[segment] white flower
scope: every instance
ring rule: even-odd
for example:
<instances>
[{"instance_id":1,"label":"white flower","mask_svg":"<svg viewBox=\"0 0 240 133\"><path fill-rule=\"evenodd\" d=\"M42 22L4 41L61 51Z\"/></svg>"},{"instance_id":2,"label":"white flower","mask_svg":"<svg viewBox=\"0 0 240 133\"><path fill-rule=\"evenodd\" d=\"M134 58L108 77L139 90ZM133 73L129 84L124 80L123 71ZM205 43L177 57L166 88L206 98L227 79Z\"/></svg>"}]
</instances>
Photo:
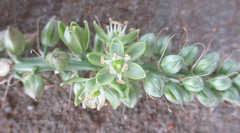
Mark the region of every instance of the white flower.
<instances>
[{"instance_id":1,"label":"white flower","mask_svg":"<svg viewBox=\"0 0 240 133\"><path fill-rule=\"evenodd\" d=\"M7 59L0 59L0 77L6 76L13 66L14 63L11 61Z\"/></svg>"},{"instance_id":2,"label":"white flower","mask_svg":"<svg viewBox=\"0 0 240 133\"><path fill-rule=\"evenodd\" d=\"M127 54L126 53L124 58L120 56L115 53L114 54L114 58L113 56L112 60L104 60L104 58L102 55L101 59L101 63L103 64L105 63L110 66L110 71L108 71L112 74L115 74L118 78L118 80L117 81L122 84L126 84L125 83L122 79L122 76L123 72L127 70L128 69L128 65L127 63L129 59L130 61L130 56Z\"/></svg>"},{"instance_id":3,"label":"white flower","mask_svg":"<svg viewBox=\"0 0 240 133\"><path fill-rule=\"evenodd\" d=\"M111 24L106 26L108 35L111 35L115 33L118 37L119 39L123 37L124 35L125 37L125 31L127 27L128 21L125 21L124 24L120 23L121 22L113 21L110 17L109 19L110 23Z\"/></svg>"}]
</instances>

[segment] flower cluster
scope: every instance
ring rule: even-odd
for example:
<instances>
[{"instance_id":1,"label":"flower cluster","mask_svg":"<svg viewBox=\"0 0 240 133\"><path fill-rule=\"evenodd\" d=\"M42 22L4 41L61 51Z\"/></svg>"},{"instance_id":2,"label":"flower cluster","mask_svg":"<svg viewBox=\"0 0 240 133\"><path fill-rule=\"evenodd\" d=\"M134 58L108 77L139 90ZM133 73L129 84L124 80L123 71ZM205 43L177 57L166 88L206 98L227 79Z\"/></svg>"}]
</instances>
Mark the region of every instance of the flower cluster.
<instances>
[{"instance_id":1,"label":"flower cluster","mask_svg":"<svg viewBox=\"0 0 240 133\"><path fill-rule=\"evenodd\" d=\"M171 54L172 43L171 41L172 37L168 36L160 37L151 32L139 37L140 30L132 28L127 32L128 21L121 23L110 18L109 23L106 27L106 32L101 27L100 23L93 22L93 26L96 32L92 40L87 20L84 21L85 29L75 22L72 22L68 27L62 21L56 21L56 17L52 17L43 29L41 39L43 51L38 47L39 54L34 50L39 57L34 57L22 58L21 55L30 49L35 42L36 38L36 34L22 34L18 29L11 26L0 32L0 52L5 52L9 55L0 59L0 77L10 74L19 81L23 82L26 94L35 100L39 100L44 94L45 89L50 86L46 79L41 76L39 72L49 71L53 71L61 75L63 81L60 85L67 84L71 85L75 96L74 102L75 106L82 104L82 108L90 108L99 110L110 103L115 110L121 103L132 109L136 105L138 100L142 95L142 90L139 83L141 83L146 93L151 97L155 97L159 98L165 96L168 101L175 104L182 104L193 101L195 98L207 107L216 106L223 101L227 101L234 106L240 106L240 77L238 63L230 58L233 54L231 54L223 60L220 60L220 54L216 52L206 53L205 46L201 44L204 48L203 52L199 57L199 50L196 45L201 43L188 46L186 41L178 54ZM68 48L70 52L56 48L52 51L48 51L48 47L56 47L60 39Z\"/></svg>"}]
</instances>

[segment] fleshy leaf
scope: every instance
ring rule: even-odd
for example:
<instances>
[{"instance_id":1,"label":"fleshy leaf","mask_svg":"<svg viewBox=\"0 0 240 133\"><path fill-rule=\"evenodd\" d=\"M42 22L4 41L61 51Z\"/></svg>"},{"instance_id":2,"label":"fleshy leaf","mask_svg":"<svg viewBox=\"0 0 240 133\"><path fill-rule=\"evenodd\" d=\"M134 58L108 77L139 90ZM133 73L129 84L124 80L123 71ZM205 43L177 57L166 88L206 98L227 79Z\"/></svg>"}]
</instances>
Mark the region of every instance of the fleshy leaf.
<instances>
[{"instance_id":1,"label":"fleshy leaf","mask_svg":"<svg viewBox=\"0 0 240 133\"><path fill-rule=\"evenodd\" d=\"M144 71L141 66L135 63L131 62L128 63L128 68L124 73L128 78L137 80L145 78L146 75Z\"/></svg>"},{"instance_id":2,"label":"fleshy leaf","mask_svg":"<svg viewBox=\"0 0 240 133\"><path fill-rule=\"evenodd\" d=\"M123 57L124 55L124 47L122 42L120 42L122 41L116 38L115 37L112 41L112 42L109 46L109 52L111 57L115 56L114 55L115 52L118 56L119 56Z\"/></svg>"},{"instance_id":3,"label":"fleshy leaf","mask_svg":"<svg viewBox=\"0 0 240 133\"><path fill-rule=\"evenodd\" d=\"M139 29L137 30L136 30L124 36L120 39L122 41L123 45L124 45L131 42L136 39L140 31Z\"/></svg>"},{"instance_id":4,"label":"fleshy leaf","mask_svg":"<svg viewBox=\"0 0 240 133\"><path fill-rule=\"evenodd\" d=\"M101 64L101 57L103 56L105 60L107 60L111 58L105 54L97 52L92 52L87 55L89 62L93 64L94 65L98 66L102 66L103 67L107 65L105 64Z\"/></svg>"},{"instance_id":5,"label":"fleshy leaf","mask_svg":"<svg viewBox=\"0 0 240 133\"><path fill-rule=\"evenodd\" d=\"M105 32L104 32L102 28L101 29L95 21L93 22L94 28L99 37L105 41L106 42L108 42L108 37Z\"/></svg>"},{"instance_id":6,"label":"fleshy leaf","mask_svg":"<svg viewBox=\"0 0 240 133\"><path fill-rule=\"evenodd\" d=\"M102 85L106 85L113 81L113 80L116 76L115 75L110 73L109 70L110 72L110 68L108 67L104 67L106 68L103 68L100 70L99 71L97 74L97 82Z\"/></svg>"},{"instance_id":7,"label":"fleshy leaf","mask_svg":"<svg viewBox=\"0 0 240 133\"><path fill-rule=\"evenodd\" d=\"M130 61L133 61L139 58L144 52L146 48L146 45L142 42L139 42L135 43L128 48L125 53L126 54L127 54L131 57Z\"/></svg>"}]
</instances>

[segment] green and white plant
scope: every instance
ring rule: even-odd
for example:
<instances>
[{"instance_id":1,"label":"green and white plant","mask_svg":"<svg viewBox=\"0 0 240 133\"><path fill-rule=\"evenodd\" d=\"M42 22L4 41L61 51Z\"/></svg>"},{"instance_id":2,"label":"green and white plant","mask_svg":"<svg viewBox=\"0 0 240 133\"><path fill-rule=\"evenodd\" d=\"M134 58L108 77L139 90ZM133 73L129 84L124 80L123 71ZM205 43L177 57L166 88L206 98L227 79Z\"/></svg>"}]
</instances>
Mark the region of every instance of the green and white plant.
<instances>
[{"instance_id":1,"label":"green and white plant","mask_svg":"<svg viewBox=\"0 0 240 133\"><path fill-rule=\"evenodd\" d=\"M83 108L87 107L99 110L110 103L115 110L121 103L130 108L134 108L138 100L142 95L141 85L148 96L157 98L164 97L173 104L183 104L193 101L194 97L204 105L209 107L216 106L221 102L228 102L235 106L240 106L240 79L238 65L234 60L227 58L224 60L220 60L220 54L213 52L207 54L204 52L200 57L198 47L194 45L188 46L184 45L178 55L170 53L172 45L171 36L166 36L158 38L154 33L148 33L139 38L140 29L130 29L130 32L126 34L128 21L122 23L109 19L110 24L106 26L106 33L102 27L94 21L93 26L96 32L93 40L91 37L88 21L84 21L85 27L84 29L75 22L71 22L70 26L66 26L63 22L57 21L55 15L49 21L43 29L41 36L41 41L44 48L44 52L39 49L38 57L21 57L35 42L36 35L24 35L16 28L10 26L5 30L0 32L0 52L6 51L8 56L0 58L0 76L3 77L9 74L23 82L26 94L35 100L39 100L44 94L44 88L47 86L39 72L54 71L60 73L63 81L60 85L67 84L72 86L75 97L74 103L76 107L81 103ZM54 47L59 43L60 39L67 46L69 50L63 50L56 48L51 52L48 47ZM82 71L85 75L89 73L89 76L82 76Z\"/></svg>"}]
</instances>

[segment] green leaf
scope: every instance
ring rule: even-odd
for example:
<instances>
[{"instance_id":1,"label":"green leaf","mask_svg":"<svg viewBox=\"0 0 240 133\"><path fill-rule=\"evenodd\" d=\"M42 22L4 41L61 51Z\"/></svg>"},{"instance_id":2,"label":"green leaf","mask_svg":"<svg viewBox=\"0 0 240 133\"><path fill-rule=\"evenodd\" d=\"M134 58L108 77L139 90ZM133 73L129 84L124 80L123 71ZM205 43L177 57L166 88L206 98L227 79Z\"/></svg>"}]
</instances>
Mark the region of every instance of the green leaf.
<instances>
[{"instance_id":1,"label":"green leaf","mask_svg":"<svg viewBox=\"0 0 240 133\"><path fill-rule=\"evenodd\" d=\"M82 102L83 102L85 98L84 87L85 86L81 87L82 88L78 91L76 96L75 97L74 105L77 106Z\"/></svg>"},{"instance_id":2,"label":"green leaf","mask_svg":"<svg viewBox=\"0 0 240 133\"><path fill-rule=\"evenodd\" d=\"M91 35L88 23L85 19L84 24L85 22L85 45L86 49L85 49L86 51L89 45L89 42L91 38Z\"/></svg>"},{"instance_id":3,"label":"green leaf","mask_svg":"<svg viewBox=\"0 0 240 133\"><path fill-rule=\"evenodd\" d=\"M108 37L104 31L103 30L103 29L99 27L95 21L93 22L94 28L99 37L102 39L106 42L108 42Z\"/></svg>"},{"instance_id":4,"label":"green leaf","mask_svg":"<svg viewBox=\"0 0 240 133\"><path fill-rule=\"evenodd\" d=\"M105 54L97 52L92 52L87 55L89 62L93 64L94 65L98 66L102 66L103 67L107 65L105 64L101 64L101 57L103 56L105 60L109 60L111 58Z\"/></svg>"},{"instance_id":5,"label":"green leaf","mask_svg":"<svg viewBox=\"0 0 240 133\"><path fill-rule=\"evenodd\" d=\"M59 21L58 24L58 29L59 35L62 41L66 44L65 41L64 37L64 33L66 28L66 26L63 22Z\"/></svg>"},{"instance_id":6,"label":"green leaf","mask_svg":"<svg viewBox=\"0 0 240 133\"><path fill-rule=\"evenodd\" d=\"M131 57L130 61L133 61L139 58L144 52L146 48L146 45L142 42L139 42L135 43L128 48L125 53L126 54L127 54Z\"/></svg>"},{"instance_id":7,"label":"green leaf","mask_svg":"<svg viewBox=\"0 0 240 133\"><path fill-rule=\"evenodd\" d=\"M119 56L123 57L124 55L124 47L122 42L120 42L122 41L116 38L114 38L111 43L109 47L109 52L111 57L114 57L114 53L115 53Z\"/></svg>"},{"instance_id":8,"label":"green leaf","mask_svg":"<svg viewBox=\"0 0 240 133\"><path fill-rule=\"evenodd\" d=\"M121 89L117 84L111 83L110 82L109 86L119 92L119 93L121 97L125 95L124 94Z\"/></svg>"},{"instance_id":9,"label":"green leaf","mask_svg":"<svg viewBox=\"0 0 240 133\"><path fill-rule=\"evenodd\" d=\"M137 30L136 30L124 36L120 39L122 41L123 45L124 45L131 42L136 39L140 31L139 29Z\"/></svg>"},{"instance_id":10,"label":"green leaf","mask_svg":"<svg viewBox=\"0 0 240 133\"><path fill-rule=\"evenodd\" d=\"M97 82L102 85L106 85L113 81L116 76L115 75L110 73L109 70L110 72L110 68L108 67L104 67L106 68L103 68L100 70L99 71L97 74Z\"/></svg>"},{"instance_id":11,"label":"green leaf","mask_svg":"<svg viewBox=\"0 0 240 133\"><path fill-rule=\"evenodd\" d=\"M103 90L104 91L104 95L106 98L110 103L115 110L120 104L121 103L119 95L117 91L113 90L111 90L105 87Z\"/></svg>"},{"instance_id":12,"label":"green leaf","mask_svg":"<svg viewBox=\"0 0 240 133\"><path fill-rule=\"evenodd\" d=\"M85 87L87 92L90 92L94 90L100 86L101 85L97 83L96 80L97 79L92 79L88 80L85 84Z\"/></svg>"},{"instance_id":13,"label":"green leaf","mask_svg":"<svg viewBox=\"0 0 240 133\"><path fill-rule=\"evenodd\" d=\"M144 71L141 66L137 64L132 62L128 62L127 65L128 63L128 68L124 73L128 78L137 80L145 78L146 75Z\"/></svg>"},{"instance_id":14,"label":"green leaf","mask_svg":"<svg viewBox=\"0 0 240 133\"><path fill-rule=\"evenodd\" d=\"M66 81L61 83L60 86L63 86L64 84L76 82L85 82L91 79L87 78L77 77L75 77L73 78L72 78Z\"/></svg>"}]
</instances>

